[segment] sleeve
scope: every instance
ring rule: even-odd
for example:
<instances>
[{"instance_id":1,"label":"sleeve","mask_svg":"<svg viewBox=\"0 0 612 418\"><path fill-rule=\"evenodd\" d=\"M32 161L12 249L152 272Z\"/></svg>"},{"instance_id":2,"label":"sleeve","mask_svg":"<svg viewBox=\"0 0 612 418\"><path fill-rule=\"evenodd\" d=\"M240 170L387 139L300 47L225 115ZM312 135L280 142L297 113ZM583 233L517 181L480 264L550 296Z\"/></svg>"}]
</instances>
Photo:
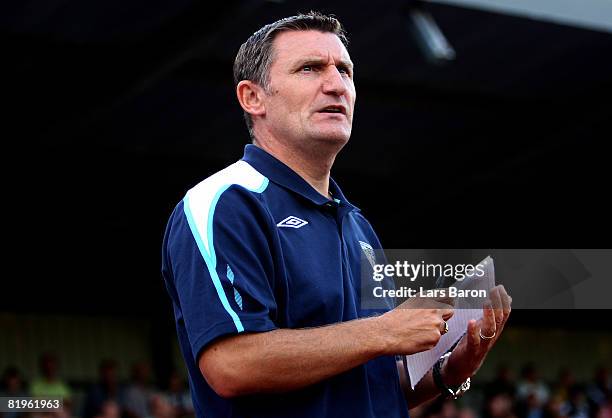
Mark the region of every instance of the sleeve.
<instances>
[{"instance_id":1,"label":"sleeve","mask_svg":"<svg viewBox=\"0 0 612 418\"><path fill-rule=\"evenodd\" d=\"M189 195L178 205L171 218L164 249L173 287L175 312L179 309L196 362L203 347L219 337L244 332L261 332L275 329L276 303L274 295L274 258L269 214L257 195L239 186L232 186L209 200Z\"/></svg>"}]
</instances>

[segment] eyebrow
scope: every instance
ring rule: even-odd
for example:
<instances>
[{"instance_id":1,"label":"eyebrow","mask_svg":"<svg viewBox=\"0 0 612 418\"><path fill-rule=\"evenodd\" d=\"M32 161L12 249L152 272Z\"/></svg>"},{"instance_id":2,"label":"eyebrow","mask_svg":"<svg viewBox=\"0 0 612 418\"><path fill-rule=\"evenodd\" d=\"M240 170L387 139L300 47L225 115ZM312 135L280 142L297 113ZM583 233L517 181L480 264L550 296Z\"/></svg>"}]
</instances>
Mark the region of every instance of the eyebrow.
<instances>
[{"instance_id":1,"label":"eyebrow","mask_svg":"<svg viewBox=\"0 0 612 418\"><path fill-rule=\"evenodd\" d=\"M327 58L316 56L308 56L299 59L295 64L294 67L298 67L304 65L324 65L328 62ZM354 66L353 62L349 60L342 60L337 61L335 65L343 66L353 71Z\"/></svg>"}]
</instances>

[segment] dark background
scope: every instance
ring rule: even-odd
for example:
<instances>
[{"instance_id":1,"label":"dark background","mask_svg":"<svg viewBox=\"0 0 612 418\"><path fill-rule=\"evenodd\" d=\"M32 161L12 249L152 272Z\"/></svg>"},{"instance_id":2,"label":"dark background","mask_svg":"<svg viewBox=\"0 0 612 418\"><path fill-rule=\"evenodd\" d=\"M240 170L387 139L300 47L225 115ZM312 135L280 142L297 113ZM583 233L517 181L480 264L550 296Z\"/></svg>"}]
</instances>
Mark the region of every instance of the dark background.
<instances>
[{"instance_id":1,"label":"dark background","mask_svg":"<svg viewBox=\"0 0 612 418\"><path fill-rule=\"evenodd\" d=\"M166 219L185 191L207 176L240 158L248 137L232 84L232 61L241 43L263 24L294 13L314 9L338 15L352 40L349 51L356 66L357 105L352 140L339 156L332 173L350 199L370 219L386 248L592 248L609 245L609 185L610 95L612 91L612 34L458 7L395 1L283 2L248 1L200 2L185 0L143 2L54 0L5 3L0 10L3 98L9 110L4 126L5 158L5 242L11 248L4 278L9 287L0 311L150 317L156 324L152 338L155 359L166 362L171 349L165 341L174 335L169 301L160 274L160 247ZM410 32L406 7L422 6L430 11L457 52L456 60L445 65L435 65L422 54ZM525 326L601 327L590 312L542 312L515 312L513 324Z\"/></svg>"}]
</instances>

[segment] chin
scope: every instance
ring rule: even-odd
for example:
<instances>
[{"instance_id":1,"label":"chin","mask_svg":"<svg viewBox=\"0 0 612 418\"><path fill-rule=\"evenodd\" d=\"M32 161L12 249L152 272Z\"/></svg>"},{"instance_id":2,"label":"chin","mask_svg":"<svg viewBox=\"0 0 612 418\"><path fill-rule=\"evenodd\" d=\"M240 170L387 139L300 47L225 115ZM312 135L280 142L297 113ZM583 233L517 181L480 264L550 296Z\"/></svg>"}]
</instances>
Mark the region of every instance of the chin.
<instances>
[{"instance_id":1,"label":"chin","mask_svg":"<svg viewBox=\"0 0 612 418\"><path fill-rule=\"evenodd\" d=\"M327 129L323 130L320 130L314 133L312 137L317 139L317 141L338 145L342 146L348 142L350 137L350 130L342 129Z\"/></svg>"}]
</instances>

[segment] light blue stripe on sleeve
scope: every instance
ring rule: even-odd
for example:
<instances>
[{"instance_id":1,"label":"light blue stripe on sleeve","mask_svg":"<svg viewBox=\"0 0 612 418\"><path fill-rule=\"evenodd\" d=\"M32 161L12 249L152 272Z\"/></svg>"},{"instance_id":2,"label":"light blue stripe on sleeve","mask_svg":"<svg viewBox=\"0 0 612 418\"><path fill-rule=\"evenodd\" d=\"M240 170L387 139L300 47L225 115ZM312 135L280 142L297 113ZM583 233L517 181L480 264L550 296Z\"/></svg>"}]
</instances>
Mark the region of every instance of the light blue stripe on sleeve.
<instances>
[{"instance_id":1,"label":"light blue stripe on sleeve","mask_svg":"<svg viewBox=\"0 0 612 418\"><path fill-rule=\"evenodd\" d=\"M187 193L183 200L184 210L190 229L209 272L212 281L222 305L232 319L238 332L244 332L244 327L239 317L230 304L217 271L217 262L213 237L214 229L214 217L217 204L222 194L233 185L239 185L252 192L263 193L269 184L269 180L247 163L241 160L201 182ZM238 305L242 310L242 300L241 296L237 298L235 292L234 297Z\"/></svg>"},{"instance_id":2,"label":"light blue stripe on sleeve","mask_svg":"<svg viewBox=\"0 0 612 418\"><path fill-rule=\"evenodd\" d=\"M233 292L234 290L234 298L237 304L241 310L243 309L242 302L242 297L239 291L234 287ZM234 282L235 276L230 266L228 264L226 272L227 271L226 275L230 282L234 285Z\"/></svg>"},{"instance_id":3,"label":"light blue stripe on sleeve","mask_svg":"<svg viewBox=\"0 0 612 418\"><path fill-rule=\"evenodd\" d=\"M188 195L183 200L185 214L192 233L209 271L213 283L220 300L223 306L233 320L238 332L243 332L244 328L238 316L231 306L227 298L216 270L216 259L209 256L197 228L190 209ZM212 238L209 234L209 248L213 248ZM214 211L213 207L210 212ZM210 227L213 226L209 224Z\"/></svg>"}]
</instances>

